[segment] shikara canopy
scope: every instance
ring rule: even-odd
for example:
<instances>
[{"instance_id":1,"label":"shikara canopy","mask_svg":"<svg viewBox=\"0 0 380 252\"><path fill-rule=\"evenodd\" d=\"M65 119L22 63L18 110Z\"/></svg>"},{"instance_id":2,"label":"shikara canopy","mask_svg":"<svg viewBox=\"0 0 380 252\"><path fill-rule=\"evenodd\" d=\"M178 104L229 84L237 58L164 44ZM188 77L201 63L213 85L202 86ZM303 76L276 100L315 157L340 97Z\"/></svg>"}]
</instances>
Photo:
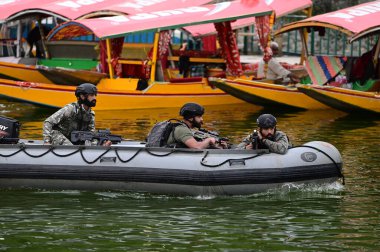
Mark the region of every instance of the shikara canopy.
<instances>
[{"instance_id":1,"label":"shikara canopy","mask_svg":"<svg viewBox=\"0 0 380 252\"><path fill-rule=\"evenodd\" d=\"M380 23L378 26L372 27L366 30L364 30L355 34L349 41L351 43L356 40L360 39L367 36L375 35L380 35Z\"/></svg>"},{"instance_id":2,"label":"shikara canopy","mask_svg":"<svg viewBox=\"0 0 380 252\"><path fill-rule=\"evenodd\" d=\"M134 0L88 0L84 1L72 0L4 0L0 2L0 22L9 21L26 15L37 14L56 16L64 20L73 20L81 18L91 17L103 15L117 15L135 14L147 12L151 12L161 10L170 9L174 6L185 8L191 6L199 6L210 2L212 0L152 0L148 1Z\"/></svg>"},{"instance_id":3,"label":"shikara canopy","mask_svg":"<svg viewBox=\"0 0 380 252\"><path fill-rule=\"evenodd\" d=\"M298 29L305 28L309 28L313 27L318 29L318 27L328 28L340 31L350 36L365 32L379 26L380 22L380 1L373 1L336 11L316 16L292 23L285 26L276 33L276 35Z\"/></svg>"},{"instance_id":4,"label":"shikara canopy","mask_svg":"<svg viewBox=\"0 0 380 252\"><path fill-rule=\"evenodd\" d=\"M52 30L48 37L49 40L57 40L68 39L74 37L72 30L78 29L92 33L101 39L120 37L132 33L148 31L155 31L173 29L194 24L202 24L206 23L227 21L256 16L270 15L272 11L271 7L261 1L250 1L248 4L244 1L237 1L233 2L226 2L210 5L186 7L161 11L140 13L135 15L107 17L72 21L67 22L60 26Z\"/></svg>"},{"instance_id":5,"label":"shikara canopy","mask_svg":"<svg viewBox=\"0 0 380 252\"><path fill-rule=\"evenodd\" d=\"M272 8L276 15L276 17L281 17L298 11L303 10L312 6L312 0L286 0L286 4L283 0L266 0L265 3ZM184 28L194 36L204 36L214 34L216 33L214 26L211 24L203 24L205 25L189 26ZM232 29L237 29L251 25L255 24L255 17L250 18L242 19L237 20L236 22L232 23Z\"/></svg>"}]
</instances>

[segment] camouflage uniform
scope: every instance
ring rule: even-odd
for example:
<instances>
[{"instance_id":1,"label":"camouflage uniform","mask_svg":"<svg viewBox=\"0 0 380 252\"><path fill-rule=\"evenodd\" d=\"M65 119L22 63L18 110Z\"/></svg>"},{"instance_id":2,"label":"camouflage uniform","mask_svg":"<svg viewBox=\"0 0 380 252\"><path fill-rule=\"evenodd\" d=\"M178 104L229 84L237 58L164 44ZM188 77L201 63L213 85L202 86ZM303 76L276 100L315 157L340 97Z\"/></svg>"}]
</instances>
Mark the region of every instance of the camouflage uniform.
<instances>
[{"instance_id":1,"label":"camouflage uniform","mask_svg":"<svg viewBox=\"0 0 380 252\"><path fill-rule=\"evenodd\" d=\"M89 131L95 132L95 113L90 108L88 111L84 110L82 106L77 103L71 103L62 108L56 112L44 121L43 128L43 136L44 142L53 144L54 145L72 145L69 139L71 138L71 132L76 130Z\"/></svg>"},{"instance_id":2,"label":"camouflage uniform","mask_svg":"<svg viewBox=\"0 0 380 252\"><path fill-rule=\"evenodd\" d=\"M288 138L284 132L280 131L276 131L274 138L274 142L268 139L262 139L261 142L264 147L268 148L270 152L281 154L285 154L291 145L289 142ZM245 138L243 140L237 147L237 149L245 149L246 146L252 142L253 137L252 133Z\"/></svg>"}]
</instances>

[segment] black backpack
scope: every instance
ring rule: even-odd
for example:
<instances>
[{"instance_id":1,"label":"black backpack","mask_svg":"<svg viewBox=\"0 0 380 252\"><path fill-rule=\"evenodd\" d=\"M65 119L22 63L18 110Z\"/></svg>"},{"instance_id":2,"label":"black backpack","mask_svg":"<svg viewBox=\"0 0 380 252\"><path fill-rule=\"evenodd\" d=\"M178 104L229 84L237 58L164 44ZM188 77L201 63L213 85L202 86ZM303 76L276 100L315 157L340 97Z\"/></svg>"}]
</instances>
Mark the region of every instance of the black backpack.
<instances>
[{"instance_id":1,"label":"black backpack","mask_svg":"<svg viewBox=\"0 0 380 252\"><path fill-rule=\"evenodd\" d=\"M169 120L156 123L151 130L148 135L146 141L147 141L146 146L147 147L167 147L167 142L170 135L174 128L183 123L176 119L169 119ZM172 121L176 121L177 122L172 122Z\"/></svg>"}]
</instances>

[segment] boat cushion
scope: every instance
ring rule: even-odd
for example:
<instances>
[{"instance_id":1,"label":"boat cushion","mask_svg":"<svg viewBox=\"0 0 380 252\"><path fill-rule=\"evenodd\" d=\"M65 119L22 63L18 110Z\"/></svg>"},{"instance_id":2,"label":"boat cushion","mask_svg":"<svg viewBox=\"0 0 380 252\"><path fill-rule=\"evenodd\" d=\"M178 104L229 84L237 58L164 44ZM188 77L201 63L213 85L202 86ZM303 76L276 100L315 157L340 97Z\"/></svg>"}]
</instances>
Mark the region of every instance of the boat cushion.
<instances>
[{"instance_id":1,"label":"boat cushion","mask_svg":"<svg viewBox=\"0 0 380 252\"><path fill-rule=\"evenodd\" d=\"M316 85L323 85L331 80L343 69L344 65L347 60L347 57L327 56L309 56L306 61L306 69L310 77L313 84Z\"/></svg>"},{"instance_id":2,"label":"boat cushion","mask_svg":"<svg viewBox=\"0 0 380 252\"><path fill-rule=\"evenodd\" d=\"M187 78L171 78L170 81L172 83L178 83L193 82L200 82L202 81L202 77L189 77Z\"/></svg>"}]
</instances>

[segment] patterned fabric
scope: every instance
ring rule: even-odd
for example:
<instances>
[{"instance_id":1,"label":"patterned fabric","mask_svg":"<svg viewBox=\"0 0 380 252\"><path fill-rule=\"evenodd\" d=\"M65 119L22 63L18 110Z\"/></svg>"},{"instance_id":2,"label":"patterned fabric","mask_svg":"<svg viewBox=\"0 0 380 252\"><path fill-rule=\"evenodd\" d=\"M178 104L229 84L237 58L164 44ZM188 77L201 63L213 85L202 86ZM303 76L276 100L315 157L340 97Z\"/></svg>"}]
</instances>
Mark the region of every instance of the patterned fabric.
<instances>
[{"instance_id":1,"label":"patterned fabric","mask_svg":"<svg viewBox=\"0 0 380 252\"><path fill-rule=\"evenodd\" d=\"M111 55L111 64L113 68L113 70L116 76L121 77L122 77L122 72L121 70L122 68L120 63L118 63L118 59L119 59L123 48L124 38L125 37L120 37L122 38L116 38L110 39ZM101 69L102 73L109 73L109 69L107 59L108 59L107 55L107 51L106 40L102 40L99 45L100 47L100 55Z\"/></svg>"},{"instance_id":2,"label":"patterned fabric","mask_svg":"<svg viewBox=\"0 0 380 252\"><path fill-rule=\"evenodd\" d=\"M255 31L259 39L259 45L261 49L264 53L264 61L268 62L273 54L272 51L268 45L270 40L270 33L271 29L270 22L270 16L262 16L260 17L256 17L255 20L256 27Z\"/></svg>"},{"instance_id":3,"label":"patterned fabric","mask_svg":"<svg viewBox=\"0 0 380 252\"><path fill-rule=\"evenodd\" d=\"M170 41L172 37L172 31L161 31L160 34L159 40L158 55L159 59L161 59L166 56L167 56L169 47Z\"/></svg>"},{"instance_id":4,"label":"patterned fabric","mask_svg":"<svg viewBox=\"0 0 380 252\"><path fill-rule=\"evenodd\" d=\"M313 84L316 85L323 85L332 79L343 69L344 65L347 61L347 57L325 56L308 56L306 63L306 69L310 77Z\"/></svg>"},{"instance_id":5,"label":"patterned fabric","mask_svg":"<svg viewBox=\"0 0 380 252\"><path fill-rule=\"evenodd\" d=\"M242 68L240 61L240 55L238 49L234 32L232 30L230 22L222 22L214 24L217 32L218 32L218 40L222 50L221 51L222 55L226 62L227 69L227 73L232 76L239 76L243 73Z\"/></svg>"},{"instance_id":6,"label":"patterned fabric","mask_svg":"<svg viewBox=\"0 0 380 252\"><path fill-rule=\"evenodd\" d=\"M272 50L269 45L271 35L270 33L274 23L275 19L275 15L273 14L270 16L266 16L256 17L255 20L256 27L255 31L257 34L259 38L259 42L260 47L264 54L263 57L263 62L268 63L272 58L273 54ZM268 66L266 63L264 66L264 71L263 76L264 76L268 75L266 74L268 70Z\"/></svg>"},{"instance_id":7,"label":"patterned fabric","mask_svg":"<svg viewBox=\"0 0 380 252\"><path fill-rule=\"evenodd\" d=\"M158 49L158 60L160 60L163 67L166 67L167 63L167 59L169 54L169 47L172 36L173 31L161 31L160 33Z\"/></svg>"},{"instance_id":8,"label":"patterned fabric","mask_svg":"<svg viewBox=\"0 0 380 252\"><path fill-rule=\"evenodd\" d=\"M55 29L55 33L51 34L48 39L48 40L53 41L66 40L75 37L91 35L94 33L92 31L85 27L80 25L70 25L62 24L62 28L58 29Z\"/></svg>"},{"instance_id":9,"label":"patterned fabric","mask_svg":"<svg viewBox=\"0 0 380 252\"><path fill-rule=\"evenodd\" d=\"M45 142L51 143L55 145L70 145L72 144L69 140L71 136L71 132L75 130L79 130L90 131L95 132L95 113L90 109L86 111L77 103L71 103L62 108L56 112L44 121L43 128L43 138Z\"/></svg>"}]
</instances>

